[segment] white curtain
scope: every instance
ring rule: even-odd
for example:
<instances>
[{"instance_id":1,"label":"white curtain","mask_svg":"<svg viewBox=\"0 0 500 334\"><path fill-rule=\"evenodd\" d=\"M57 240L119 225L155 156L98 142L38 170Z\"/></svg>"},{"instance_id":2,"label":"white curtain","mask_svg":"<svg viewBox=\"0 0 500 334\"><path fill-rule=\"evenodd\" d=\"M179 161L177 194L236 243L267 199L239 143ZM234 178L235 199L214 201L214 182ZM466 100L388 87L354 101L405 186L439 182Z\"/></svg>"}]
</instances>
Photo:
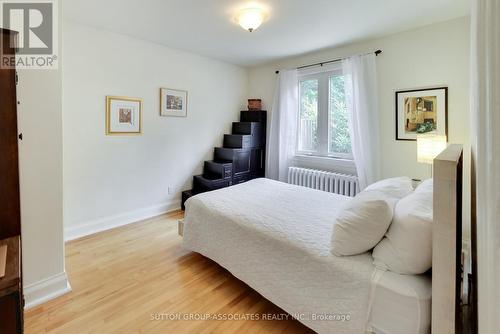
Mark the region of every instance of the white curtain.
<instances>
[{"instance_id":1,"label":"white curtain","mask_svg":"<svg viewBox=\"0 0 500 334\"><path fill-rule=\"evenodd\" d=\"M278 75L271 116L271 123L268 138L268 142L266 162L266 176L271 179L278 180L283 182L287 182L288 169L295 154L297 138L298 110L298 79L297 70L283 70Z\"/></svg>"},{"instance_id":2,"label":"white curtain","mask_svg":"<svg viewBox=\"0 0 500 334\"><path fill-rule=\"evenodd\" d=\"M353 156L355 161L360 187L362 189L380 179L380 161L378 107L378 97L376 67L376 59L374 54L368 55L359 55L353 56L342 61L343 73L345 77L345 85L347 105L349 117L349 126Z\"/></svg>"},{"instance_id":3,"label":"white curtain","mask_svg":"<svg viewBox=\"0 0 500 334\"><path fill-rule=\"evenodd\" d=\"M500 289L499 285L500 281L500 2L496 0L473 0L473 6L471 16L471 92L471 144L472 148L473 172L472 179L476 181L474 189L476 196L478 274L479 333L497 333L500 328Z\"/></svg>"}]
</instances>

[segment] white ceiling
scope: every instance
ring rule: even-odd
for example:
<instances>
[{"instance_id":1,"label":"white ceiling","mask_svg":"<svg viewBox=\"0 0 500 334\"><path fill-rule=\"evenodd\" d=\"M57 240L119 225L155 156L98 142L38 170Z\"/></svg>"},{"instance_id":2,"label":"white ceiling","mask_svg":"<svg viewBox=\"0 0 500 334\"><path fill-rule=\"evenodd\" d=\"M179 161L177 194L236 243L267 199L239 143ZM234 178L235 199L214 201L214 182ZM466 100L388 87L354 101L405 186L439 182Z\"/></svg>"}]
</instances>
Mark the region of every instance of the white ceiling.
<instances>
[{"instance_id":1,"label":"white ceiling","mask_svg":"<svg viewBox=\"0 0 500 334\"><path fill-rule=\"evenodd\" d=\"M235 12L249 1L227 0L64 0L64 17L81 23L147 40L174 48L192 52L240 65L249 66L285 57L306 53L311 51L402 31L434 23L468 15L469 11L469 0L262 0L257 2L266 7L269 13L267 21L258 29L252 33L245 31L234 22Z\"/></svg>"}]
</instances>

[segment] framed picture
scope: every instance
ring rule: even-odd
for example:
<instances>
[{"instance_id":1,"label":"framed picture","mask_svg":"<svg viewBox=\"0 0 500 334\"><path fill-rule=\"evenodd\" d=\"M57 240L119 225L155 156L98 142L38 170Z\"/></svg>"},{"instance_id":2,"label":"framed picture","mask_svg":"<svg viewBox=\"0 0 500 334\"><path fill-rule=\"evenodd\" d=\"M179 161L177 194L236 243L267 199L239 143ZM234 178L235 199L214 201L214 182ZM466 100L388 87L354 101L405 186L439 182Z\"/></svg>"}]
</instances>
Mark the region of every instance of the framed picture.
<instances>
[{"instance_id":1,"label":"framed picture","mask_svg":"<svg viewBox=\"0 0 500 334\"><path fill-rule=\"evenodd\" d=\"M420 89L400 91L396 91L396 140L416 140L418 134L426 134L447 135L447 120L448 98L448 87L437 87L439 88Z\"/></svg>"},{"instance_id":2,"label":"framed picture","mask_svg":"<svg viewBox=\"0 0 500 334\"><path fill-rule=\"evenodd\" d=\"M160 116L168 116L187 117L187 91L179 90L164 88L160 88Z\"/></svg>"},{"instance_id":3,"label":"framed picture","mask_svg":"<svg viewBox=\"0 0 500 334\"><path fill-rule=\"evenodd\" d=\"M137 98L133 98L113 96L106 96L106 135L138 135L142 133L142 107L143 103L142 99Z\"/></svg>"}]
</instances>

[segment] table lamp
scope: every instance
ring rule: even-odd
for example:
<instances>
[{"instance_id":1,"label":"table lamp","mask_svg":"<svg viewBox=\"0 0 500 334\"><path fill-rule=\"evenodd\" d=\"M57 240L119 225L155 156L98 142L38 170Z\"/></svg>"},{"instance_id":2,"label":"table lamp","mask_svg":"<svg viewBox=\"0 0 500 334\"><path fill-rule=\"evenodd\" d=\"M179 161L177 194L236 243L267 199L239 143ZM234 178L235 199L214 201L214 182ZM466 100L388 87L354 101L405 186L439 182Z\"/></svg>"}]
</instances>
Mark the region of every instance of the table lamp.
<instances>
[{"instance_id":1,"label":"table lamp","mask_svg":"<svg viewBox=\"0 0 500 334\"><path fill-rule=\"evenodd\" d=\"M432 166L434 158L444 150L447 146L447 137L443 135L425 134L417 135L417 160L419 163L430 164L431 166L431 178L432 176Z\"/></svg>"}]
</instances>

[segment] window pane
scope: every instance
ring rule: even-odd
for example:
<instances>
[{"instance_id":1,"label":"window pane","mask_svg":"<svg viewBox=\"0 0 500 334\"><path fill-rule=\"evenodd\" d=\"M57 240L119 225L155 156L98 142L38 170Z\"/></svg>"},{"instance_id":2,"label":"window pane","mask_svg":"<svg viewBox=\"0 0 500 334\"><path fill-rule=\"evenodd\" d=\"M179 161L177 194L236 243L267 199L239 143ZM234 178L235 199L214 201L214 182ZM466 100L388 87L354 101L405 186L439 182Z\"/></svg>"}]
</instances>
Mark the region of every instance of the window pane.
<instances>
[{"instance_id":1,"label":"window pane","mask_svg":"<svg viewBox=\"0 0 500 334\"><path fill-rule=\"evenodd\" d=\"M347 108L345 99L344 78L343 76L332 76L329 81L329 154L341 153L344 154L351 154L351 142L349 133Z\"/></svg>"},{"instance_id":2,"label":"window pane","mask_svg":"<svg viewBox=\"0 0 500 334\"><path fill-rule=\"evenodd\" d=\"M305 80L300 82L300 113L299 136L299 151L310 151L314 152L318 150L318 133L317 129L318 111L318 79L313 79L311 80Z\"/></svg>"}]
</instances>

